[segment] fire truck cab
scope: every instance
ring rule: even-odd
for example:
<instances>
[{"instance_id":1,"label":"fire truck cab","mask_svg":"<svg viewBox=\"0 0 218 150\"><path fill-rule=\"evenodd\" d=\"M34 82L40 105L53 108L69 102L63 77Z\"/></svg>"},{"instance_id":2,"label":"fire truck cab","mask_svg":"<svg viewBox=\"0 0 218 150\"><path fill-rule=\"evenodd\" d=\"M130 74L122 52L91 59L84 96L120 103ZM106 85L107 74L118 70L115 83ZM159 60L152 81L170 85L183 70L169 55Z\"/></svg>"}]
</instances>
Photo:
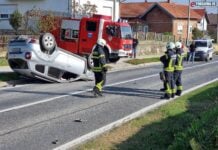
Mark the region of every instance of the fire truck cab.
<instances>
[{"instance_id":1,"label":"fire truck cab","mask_svg":"<svg viewBox=\"0 0 218 150\"><path fill-rule=\"evenodd\" d=\"M103 38L107 43L104 49L105 50L106 60L109 62L114 62L118 61L120 57L126 57L132 53L132 33L130 25L126 22L113 22L110 16L106 16L94 14L91 18L85 17L81 19L77 19L65 18L61 20L61 26L51 33L55 34L54 35L57 45L62 48L73 53L89 58L95 46L96 42L99 38ZM90 62L90 59L87 60Z\"/></svg>"}]
</instances>

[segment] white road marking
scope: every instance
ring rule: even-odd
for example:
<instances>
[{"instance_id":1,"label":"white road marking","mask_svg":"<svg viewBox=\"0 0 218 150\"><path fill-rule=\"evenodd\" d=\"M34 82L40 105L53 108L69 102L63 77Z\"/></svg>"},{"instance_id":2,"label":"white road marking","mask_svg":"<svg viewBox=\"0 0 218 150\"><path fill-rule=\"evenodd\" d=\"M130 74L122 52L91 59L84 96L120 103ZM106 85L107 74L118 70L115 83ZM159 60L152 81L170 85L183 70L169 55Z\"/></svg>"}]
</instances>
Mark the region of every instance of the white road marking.
<instances>
[{"instance_id":1,"label":"white road marking","mask_svg":"<svg viewBox=\"0 0 218 150\"><path fill-rule=\"evenodd\" d=\"M16 110L32 106L44 103L49 102L62 98L69 96L70 96L83 93L93 90L91 89L85 89L85 90L73 92L68 94L54 97L42 100L35 102L30 103L17 106L16 106L9 108L1 110L0 109L0 113L8 112L9 111ZM139 80L145 79L157 76L160 74L152 74L154 75L150 75L146 76L133 79L119 82L114 83L106 85L105 87L107 87L117 85L123 84L136 81ZM198 65L197 65L190 67L185 68L184 70L189 69L195 68L207 65L216 63L217 62L218 62L218 61L215 61L214 62Z\"/></svg>"},{"instance_id":2,"label":"white road marking","mask_svg":"<svg viewBox=\"0 0 218 150\"><path fill-rule=\"evenodd\" d=\"M174 98L169 100L162 100L154 104L144 108L125 117L109 124L93 131L89 133L75 139L69 142L59 146L59 147L52 149L55 150L66 150L71 148L77 145L81 144L86 141L95 137L116 127L120 126L125 123L131 120L141 116L142 115L152 110L165 104L170 102L171 101L175 100L177 97ZM183 92L183 95L195 90L212 83L218 81L218 78L215 79L197 86Z\"/></svg>"}]
</instances>

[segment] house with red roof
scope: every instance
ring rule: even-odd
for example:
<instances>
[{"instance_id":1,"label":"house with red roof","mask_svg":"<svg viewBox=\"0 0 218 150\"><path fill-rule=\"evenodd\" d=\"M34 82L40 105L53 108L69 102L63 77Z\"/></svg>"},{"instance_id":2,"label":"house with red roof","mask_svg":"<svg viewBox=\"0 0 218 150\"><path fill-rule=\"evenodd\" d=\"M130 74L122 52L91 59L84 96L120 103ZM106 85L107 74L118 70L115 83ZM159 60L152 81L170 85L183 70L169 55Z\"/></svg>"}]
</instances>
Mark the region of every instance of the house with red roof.
<instances>
[{"instance_id":1,"label":"house with red roof","mask_svg":"<svg viewBox=\"0 0 218 150\"><path fill-rule=\"evenodd\" d=\"M218 14L217 14L209 13L211 14L207 14L208 22L208 31L211 36L211 38L215 39L217 42L218 44L218 38L217 40L218 36Z\"/></svg>"},{"instance_id":2,"label":"house with red roof","mask_svg":"<svg viewBox=\"0 0 218 150\"><path fill-rule=\"evenodd\" d=\"M187 36L188 18L188 5L174 3L169 0L167 2L163 2L153 3L149 2L135 3L121 3L120 6L120 15L122 19L125 19L129 21L133 28L133 32L136 31L150 32L163 33L169 32L173 34L174 35L176 40L186 40ZM194 10L195 9L190 9L189 30L189 38L191 41L192 29L197 28L202 19L202 13L201 15L199 10L199 12Z\"/></svg>"}]
</instances>

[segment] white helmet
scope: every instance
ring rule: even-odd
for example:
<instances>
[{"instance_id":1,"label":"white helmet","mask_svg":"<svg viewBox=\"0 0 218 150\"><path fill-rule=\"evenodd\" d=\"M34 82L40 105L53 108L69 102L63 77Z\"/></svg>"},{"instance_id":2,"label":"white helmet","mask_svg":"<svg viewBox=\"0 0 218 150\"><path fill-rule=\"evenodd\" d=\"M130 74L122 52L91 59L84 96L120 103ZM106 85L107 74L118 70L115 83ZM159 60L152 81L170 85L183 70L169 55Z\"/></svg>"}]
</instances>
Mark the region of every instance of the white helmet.
<instances>
[{"instance_id":1,"label":"white helmet","mask_svg":"<svg viewBox=\"0 0 218 150\"><path fill-rule=\"evenodd\" d=\"M176 48L182 48L182 43L180 42L176 42L175 45Z\"/></svg>"},{"instance_id":2,"label":"white helmet","mask_svg":"<svg viewBox=\"0 0 218 150\"><path fill-rule=\"evenodd\" d=\"M97 41L97 45L98 44L102 46L105 46L106 45L106 41L103 39L98 39Z\"/></svg>"},{"instance_id":3,"label":"white helmet","mask_svg":"<svg viewBox=\"0 0 218 150\"><path fill-rule=\"evenodd\" d=\"M172 42L168 42L166 46L167 49L172 49L172 51L175 47L175 44Z\"/></svg>"}]
</instances>

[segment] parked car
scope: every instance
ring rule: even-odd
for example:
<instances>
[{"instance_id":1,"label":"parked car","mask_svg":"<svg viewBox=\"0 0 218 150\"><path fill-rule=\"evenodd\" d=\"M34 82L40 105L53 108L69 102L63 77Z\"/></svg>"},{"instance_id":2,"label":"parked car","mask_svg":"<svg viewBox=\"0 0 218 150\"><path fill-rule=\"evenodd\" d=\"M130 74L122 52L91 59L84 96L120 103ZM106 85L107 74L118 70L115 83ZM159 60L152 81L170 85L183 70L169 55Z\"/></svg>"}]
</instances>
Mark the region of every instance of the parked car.
<instances>
[{"instance_id":1,"label":"parked car","mask_svg":"<svg viewBox=\"0 0 218 150\"><path fill-rule=\"evenodd\" d=\"M47 34L42 35L39 39L27 37L28 36L20 36L10 41L8 45L8 61L10 66L14 71L23 75L40 79L45 80L51 82L68 82L80 79L81 78L93 79L93 75L87 68L87 59L60 48L56 44L55 39L53 35L49 33L45 33Z\"/></svg>"},{"instance_id":2,"label":"parked car","mask_svg":"<svg viewBox=\"0 0 218 150\"><path fill-rule=\"evenodd\" d=\"M195 55L195 59L199 60L208 61L213 59L213 55L214 51L212 43L213 39L202 39L198 40L194 40L196 49Z\"/></svg>"}]
</instances>

